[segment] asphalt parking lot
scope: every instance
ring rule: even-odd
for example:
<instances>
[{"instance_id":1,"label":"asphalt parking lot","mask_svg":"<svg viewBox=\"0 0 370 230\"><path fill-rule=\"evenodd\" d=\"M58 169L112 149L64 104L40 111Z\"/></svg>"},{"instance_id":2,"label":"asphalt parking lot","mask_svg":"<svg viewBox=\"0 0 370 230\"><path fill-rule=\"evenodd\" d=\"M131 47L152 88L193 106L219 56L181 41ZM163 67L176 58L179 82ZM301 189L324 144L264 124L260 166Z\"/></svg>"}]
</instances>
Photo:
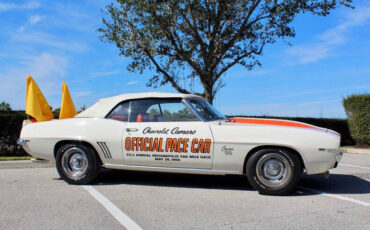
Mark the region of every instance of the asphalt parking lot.
<instances>
[{"instance_id":1,"label":"asphalt parking lot","mask_svg":"<svg viewBox=\"0 0 370 230\"><path fill-rule=\"evenodd\" d=\"M0 229L125 229L206 229L357 229L370 229L370 154L346 154L338 168L331 171L331 177L327 180L320 176L303 176L299 186L295 192L288 196L263 196L254 191L243 176L205 176L104 170L94 186L70 186L60 179L54 167L27 162L7 163L0 162L0 192L1 196L0 215Z\"/></svg>"}]
</instances>

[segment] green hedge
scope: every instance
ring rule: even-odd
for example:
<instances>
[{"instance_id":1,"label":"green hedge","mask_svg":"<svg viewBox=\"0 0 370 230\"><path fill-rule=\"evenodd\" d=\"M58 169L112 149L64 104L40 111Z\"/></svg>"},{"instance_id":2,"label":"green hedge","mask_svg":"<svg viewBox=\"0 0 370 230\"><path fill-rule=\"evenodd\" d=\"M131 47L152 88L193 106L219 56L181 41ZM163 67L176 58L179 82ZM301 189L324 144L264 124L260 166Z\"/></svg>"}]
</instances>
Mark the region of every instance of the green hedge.
<instances>
[{"instance_id":1,"label":"green hedge","mask_svg":"<svg viewBox=\"0 0 370 230\"><path fill-rule=\"evenodd\" d=\"M341 134L341 146L355 145L355 141L354 140L351 136L347 121L346 119L342 119L322 118L312 118L290 117L284 117L262 116L245 116L241 115L241 116L237 115L239 116L229 116L232 117L244 117L265 118L278 119L287 120L291 120L306 123L317 126L333 130Z\"/></svg>"},{"instance_id":2,"label":"green hedge","mask_svg":"<svg viewBox=\"0 0 370 230\"><path fill-rule=\"evenodd\" d=\"M16 145L16 141L19 137L22 124L23 120L27 118L24 111L0 111L0 156L26 156L28 155L21 146Z\"/></svg>"},{"instance_id":3,"label":"green hedge","mask_svg":"<svg viewBox=\"0 0 370 230\"><path fill-rule=\"evenodd\" d=\"M343 100L343 104L348 120L349 126L352 136L356 141L357 146L362 147L370 146L370 94L360 94L358 95L353 95L349 96Z\"/></svg>"}]
</instances>

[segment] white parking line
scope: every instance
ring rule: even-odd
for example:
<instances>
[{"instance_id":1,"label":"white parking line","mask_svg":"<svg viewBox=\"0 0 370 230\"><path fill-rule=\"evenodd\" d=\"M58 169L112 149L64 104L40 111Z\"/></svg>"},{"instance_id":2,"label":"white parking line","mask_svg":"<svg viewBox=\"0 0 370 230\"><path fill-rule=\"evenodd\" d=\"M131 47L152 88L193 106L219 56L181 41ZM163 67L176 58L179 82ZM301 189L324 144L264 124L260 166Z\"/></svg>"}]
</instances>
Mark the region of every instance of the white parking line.
<instances>
[{"instance_id":1,"label":"white parking line","mask_svg":"<svg viewBox=\"0 0 370 230\"><path fill-rule=\"evenodd\" d=\"M366 169L370 169L370 167L360 166L356 165L346 164L341 163L338 165L341 165L351 167L361 168Z\"/></svg>"},{"instance_id":2,"label":"white parking line","mask_svg":"<svg viewBox=\"0 0 370 230\"><path fill-rule=\"evenodd\" d=\"M363 201L354 199L339 195L327 193L319 190L308 188L300 186L298 186L298 188L304 190L318 194L334 198L351 202L361 205L365 206L366 207L370 206L370 203Z\"/></svg>"},{"instance_id":3,"label":"white parking line","mask_svg":"<svg viewBox=\"0 0 370 230\"><path fill-rule=\"evenodd\" d=\"M142 228L138 225L131 219L121 210L102 194L94 188L92 186L84 185L86 186L82 186L85 190L89 192L103 207L117 220L128 230L142 230Z\"/></svg>"}]
</instances>

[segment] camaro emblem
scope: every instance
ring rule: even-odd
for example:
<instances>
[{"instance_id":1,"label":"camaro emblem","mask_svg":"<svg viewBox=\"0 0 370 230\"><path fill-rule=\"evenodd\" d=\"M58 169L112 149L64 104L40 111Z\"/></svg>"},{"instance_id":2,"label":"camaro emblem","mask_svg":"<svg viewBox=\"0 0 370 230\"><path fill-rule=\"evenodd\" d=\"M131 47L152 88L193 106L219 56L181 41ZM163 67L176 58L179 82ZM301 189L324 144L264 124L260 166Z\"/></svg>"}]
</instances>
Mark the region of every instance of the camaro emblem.
<instances>
[{"instance_id":1,"label":"camaro emblem","mask_svg":"<svg viewBox=\"0 0 370 230\"><path fill-rule=\"evenodd\" d=\"M226 155L232 155L233 148L227 148L225 144L221 149L221 152L222 150L225 154Z\"/></svg>"}]
</instances>

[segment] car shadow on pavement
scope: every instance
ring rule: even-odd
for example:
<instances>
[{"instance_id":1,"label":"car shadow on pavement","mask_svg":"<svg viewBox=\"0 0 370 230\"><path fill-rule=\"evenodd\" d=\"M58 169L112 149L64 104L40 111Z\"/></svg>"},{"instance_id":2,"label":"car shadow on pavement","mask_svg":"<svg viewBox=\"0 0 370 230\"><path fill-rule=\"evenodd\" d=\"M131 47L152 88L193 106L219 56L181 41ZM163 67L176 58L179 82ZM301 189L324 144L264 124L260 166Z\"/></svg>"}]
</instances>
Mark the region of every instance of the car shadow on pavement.
<instances>
[{"instance_id":1,"label":"car shadow on pavement","mask_svg":"<svg viewBox=\"0 0 370 230\"><path fill-rule=\"evenodd\" d=\"M136 171L131 171L115 170L103 169L95 182L95 185L109 185L126 184L137 185L154 186L177 187L191 188L214 189L237 190L254 190L249 184L246 177L242 176L226 175L228 176L208 175L189 174L171 173L150 172Z\"/></svg>"},{"instance_id":2,"label":"car shadow on pavement","mask_svg":"<svg viewBox=\"0 0 370 230\"><path fill-rule=\"evenodd\" d=\"M304 187L313 189L329 193L336 194L370 194L370 182L359 177L353 175L339 174L331 174L328 180L323 177L319 175L303 175L299 184Z\"/></svg>"},{"instance_id":3,"label":"car shadow on pavement","mask_svg":"<svg viewBox=\"0 0 370 230\"><path fill-rule=\"evenodd\" d=\"M241 190L252 191L254 190L248 182L246 176L232 175L221 176L217 175L206 175L188 174L168 173L133 171L127 171L103 169L94 184L98 186L128 184L133 185L156 186L194 188L208 189ZM328 180L319 175L303 175L299 184L300 186L334 194L370 194L370 182L353 175L337 174L332 174ZM307 196L316 195L315 193L304 191L298 189L289 195L294 196Z\"/></svg>"},{"instance_id":4,"label":"car shadow on pavement","mask_svg":"<svg viewBox=\"0 0 370 230\"><path fill-rule=\"evenodd\" d=\"M95 183L95 185L113 185L126 184L152 186L177 187L191 188L212 189L235 190L241 190L252 191L254 190L245 176L231 175L224 176L212 175L181 174L175 173L144 172L140 171L127 171L103 169ZM299 184L300 186L334 194L370 194L370 182L353 175L337 174L332 174L328 180L319 175L303 175ZM298 189L291 194L293 196L308 196L315 195L315 193L304 191Z\"/></svg>"}]
</instances>

